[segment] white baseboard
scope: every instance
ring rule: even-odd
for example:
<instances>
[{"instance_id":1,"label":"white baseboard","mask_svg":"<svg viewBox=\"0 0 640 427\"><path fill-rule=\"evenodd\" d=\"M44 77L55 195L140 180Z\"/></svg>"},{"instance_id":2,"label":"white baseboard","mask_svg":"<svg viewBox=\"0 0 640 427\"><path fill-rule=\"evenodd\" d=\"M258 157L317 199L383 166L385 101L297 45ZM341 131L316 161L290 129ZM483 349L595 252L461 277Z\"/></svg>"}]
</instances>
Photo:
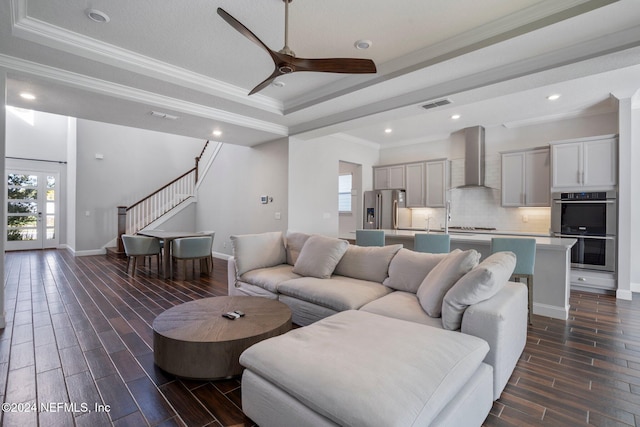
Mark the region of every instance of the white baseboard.
<instances>
[{"instance_id":1,"label":"white baseboard","mask_svg":"<svg viewBox=\"0 0 640 427\"><path fill-rule=\"evenodd\" d=\"M534 302L533 307L533 314L554 318L562 320L567 320L569 312L569 306L567 306L563 309L562 307L538 303Z\"/></svg>"},{"instance_id":2,"label":"white baseboard","mask_svg":"<svg viewBox=\"0 0 640 427\"><path fill-rule=\"evenodd\" d=\"M227 260L233 256L231 255L214 251L212 254L214 258L223 259L223 260Z\"/></svg>"},{"instance_id":3,"label":"white baseboard","mask_svg":"<svg viewBox=\"0 0 640 427\"><path fill-rule=\"evenodd\" d=\"M632 283L631 286L632 286L632 290L618 289L616 292L616 298L624 300L632 300L632 298L633 292L637 292L640 291L640 288L636 288L639 290L634 290L634 285L638 286L637 285Z\"/></svg>"},{"instance_id":4,"label":"white baseboard","mask_svg":"<svg viewBox=\"0 0 640 427\"><path fill-rule=\"evenodd\" d=\"M85 256L102 255L106 254L106 250L104 248L102 249L96 249L92 250L78 251L74 252L74 256Z\"/></svg>"}]
</instances>

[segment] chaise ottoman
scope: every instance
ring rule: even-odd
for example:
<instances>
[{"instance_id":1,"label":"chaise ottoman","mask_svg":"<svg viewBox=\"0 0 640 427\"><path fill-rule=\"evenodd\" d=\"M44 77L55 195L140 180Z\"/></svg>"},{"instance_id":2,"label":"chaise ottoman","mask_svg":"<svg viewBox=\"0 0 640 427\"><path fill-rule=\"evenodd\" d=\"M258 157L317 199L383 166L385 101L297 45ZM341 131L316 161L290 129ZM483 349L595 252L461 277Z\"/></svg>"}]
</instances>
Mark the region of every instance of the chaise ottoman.
<instances>
[{"instance_id":1,"label":"chaise ottoman","mask_svg":"<svg viewBox=\"0 0 640 427\"><path fill-rule=\"evenodd\" d=\"M493 375L491 366L482 362L490 348L485 341L473 336L360 311L351 310L339 313L307 326L256 344L241 354L240 363L246 367L242 380L242 410L261 427L312 426L365 426L369 427L412 426L481 426L493 404Z\"/></svg>"}]
</instances>

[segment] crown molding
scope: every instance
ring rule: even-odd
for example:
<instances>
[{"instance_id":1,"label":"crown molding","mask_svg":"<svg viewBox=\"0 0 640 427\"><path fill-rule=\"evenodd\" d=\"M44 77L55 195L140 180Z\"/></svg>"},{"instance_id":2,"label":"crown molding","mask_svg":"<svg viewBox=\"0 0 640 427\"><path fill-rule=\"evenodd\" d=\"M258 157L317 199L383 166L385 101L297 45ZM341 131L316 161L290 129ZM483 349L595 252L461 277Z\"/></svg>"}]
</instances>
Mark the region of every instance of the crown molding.
<instances>
[{"instance_id":1,"label":"crown molding","mask_svg":"<svg viewBox=\"0 0 640 427\"><path fill-rule=\"evenodd\" d=\"M84 90L156 107L220 121L252 129L284 136L288 135L288 127L265 121L255 119L242 115L158 94L79 74L5 55L0 54L0 66L14 71L39 77Z\"/></svg>"},{"instance_id":2,"label":"crown molding","mask_svg":"<svg viewBox=\"0 0 640 427\"><path fill-rule=\"evenodd\" d=\"M365 146L370 148L381 149L381 144L373 142L357 137L343 133L337 133L330 136L343 141L360 145Z\"/></svg>"},{"instance_id":3,"label":"crown molding","mask_svg":"<svg viewBox=\"0 0 640 427\"><path fill-rule=\"evenodd\" d=\"M175 84L273 113L282 115L283 103L275 99L258 94L248 97L247 90L143 55L75 33L43 21L32 18L27 15L27 0L11 0L12 17L12 35L42 45L109 65Z\"/></svg>"},{"instance_id":4,"label":"crown molding","mask_svg":"<svg viewBox=\"0 0 640 427\"><path fill-rule=\"evenodd\" d=\"M556 121L565 120L581 117L587 117L615 112L617 111L616 107L611 101L604 106L596 109L579 110L575 110L562 113L514 121L506 122L501 125L508 129L512 129L539 124L547 123Z\"/></svg>"}]
</instances>

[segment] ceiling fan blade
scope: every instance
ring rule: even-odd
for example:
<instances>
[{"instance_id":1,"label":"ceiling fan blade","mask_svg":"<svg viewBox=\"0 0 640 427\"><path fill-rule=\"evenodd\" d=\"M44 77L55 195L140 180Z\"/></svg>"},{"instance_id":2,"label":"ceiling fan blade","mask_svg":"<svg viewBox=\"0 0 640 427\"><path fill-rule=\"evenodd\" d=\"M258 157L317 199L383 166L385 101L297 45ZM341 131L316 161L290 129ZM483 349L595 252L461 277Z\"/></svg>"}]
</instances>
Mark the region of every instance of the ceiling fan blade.
<instances>
[{"instance_id":1,"label":"ceiling fan blade","mask_svg":"<svg viewBox=\"0 0 640 427\"><path fill-rule=\"evenodd\" d=\"M314 71L319 72L342 73L355 74L376 73L377 71L375 63L371 59L351 58L330 58L310 59L290 57L288 58L295 71Z\"/></svg>"},{"instance_id":2,"label":"ceiling fan blade","mask_svg":"<svg viewBox=\"0 0 640 427\"><path fill-rule=\"evenodd\" d=\"M252 95L262 90L268 86L273 80L283 74L282 71L281 73L277 67L274 71L269 77L259 84L254 88L251 91L248 95Z\"/></svg>"},{"instance_id":3,"label":"ceiling fan blade","mask_svg":"<svg viewBox=\"0 0 640 427\"><path fill-rule=\"evenodd\" d=\"M232 16L222 8L217 8L217 13L230 25L240 33L253 42L265 50L273 57L271 49L266 45L250 30L246 27L239 21Z\"/></svg>"}]
</instances>

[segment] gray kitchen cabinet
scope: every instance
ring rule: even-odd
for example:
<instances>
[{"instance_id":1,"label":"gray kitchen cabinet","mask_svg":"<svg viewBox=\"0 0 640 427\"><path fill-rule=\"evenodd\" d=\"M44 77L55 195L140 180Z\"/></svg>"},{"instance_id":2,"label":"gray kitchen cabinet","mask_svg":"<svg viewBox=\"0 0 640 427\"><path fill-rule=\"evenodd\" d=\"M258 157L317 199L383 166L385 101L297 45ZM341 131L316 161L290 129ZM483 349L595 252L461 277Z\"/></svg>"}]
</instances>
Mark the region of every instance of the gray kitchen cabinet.
<instances>
[{"instance_id":1,"label":"gray kitchen cabinet","mask_svg":"<svg viewBox=\"0 0 640 427\"><path fill-rule=\"evenodd\" d=\"M502 153L502 206L509 207L541 207L550 206L550 151L547 147L514 152Z\"/></svg>"},{"instance_id":2,"label":"gray kitchen cabinet","mask_svg":"<svg viewBox=\"0 0 640 427\"><path fill-rule=\"evenodd\" d=\"M406 207L425 207L425 186L426 182L425 171L425 165L425 162L405 164L406 192Z\"/></svg>"},{"instance_id":3,"label":"gray kitchen cabinet","mask_svg":"<svg viewBox=\"0 0 640 427\"><path fill-rule=\"evenodd\" d=\"M443 160L431 161L425 163L426 186L425 187L425 201L427 207L446 207L446 192L449 186L449 164L448 160L444 159Z\"/></svg>"},{"instance_id":4,"label":"gray kitchen cabinet","mask_svg":"<svg viewBox=\"0 0 640 427\"><path fill-rule=\"evenodd\" d=\"M551 142L552 178L552 191L580 191L589 190L604 191L614 189L617 183L617 138L614 134L588 138L584 138L566 141Z\"/></svg>"},{"instance_id":5,"label":"gray kitchen cabinet","mask_svg":"<svg viewBox=\"0 0 640 427\"><path fill-rule=\"evenodd\" d=\"M405 189L405 165L393 165L391 166L382 166L373 168L374 182L374 190L383 189Z\"/></svg>"}]
</instances>

